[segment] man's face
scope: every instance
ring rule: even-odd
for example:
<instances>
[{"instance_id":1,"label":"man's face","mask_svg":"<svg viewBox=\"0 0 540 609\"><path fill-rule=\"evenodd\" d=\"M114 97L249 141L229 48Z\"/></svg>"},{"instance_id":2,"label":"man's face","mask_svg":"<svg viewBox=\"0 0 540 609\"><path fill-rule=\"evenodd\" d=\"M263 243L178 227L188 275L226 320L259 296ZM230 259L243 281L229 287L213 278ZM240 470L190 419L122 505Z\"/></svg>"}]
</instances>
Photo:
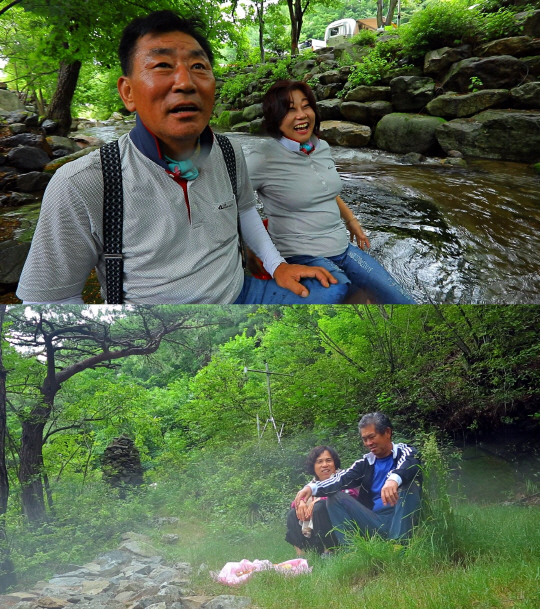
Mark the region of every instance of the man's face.
<instances>
[{"instance_id":1,"label":"man's face","mask_svg":"<svg viewBox=\"0 0 540 609\"><path fill-rule=\"evenodd\" d=\"M127 109L132 112L136 111L146 127L163 142L165 154L180 156L188 154L193 148L198 137L208 124L214 104L215 80L209 60L198 42L188 34L176 31L164 34L147 34L138 40L133 58L131 74L120 78L118 82L119 93Z\"/></svg>"},{"instance_id":2,"label":"man's face","mask_svg":"<svg viewBox=\"0 0 540 609\"><path fill-rule=\"evenodd\" d=\"M377 433L374 425L369 425L360 429L360 433L365 447L378 458L384 458L390 455L392 451L391 429L387 428L383 434Z\"/></svg>"}]
</instances>

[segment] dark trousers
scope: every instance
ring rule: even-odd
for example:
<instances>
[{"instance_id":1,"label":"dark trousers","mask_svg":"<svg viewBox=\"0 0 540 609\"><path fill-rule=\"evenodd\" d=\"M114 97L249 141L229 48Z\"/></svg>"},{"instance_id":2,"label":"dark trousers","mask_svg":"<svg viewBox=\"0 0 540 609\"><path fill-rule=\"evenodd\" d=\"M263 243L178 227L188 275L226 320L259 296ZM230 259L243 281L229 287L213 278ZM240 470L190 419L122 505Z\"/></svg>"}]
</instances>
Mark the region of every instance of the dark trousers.
<instances>
[{"instance_id":1,"label":"dark trousers","mask_svg":"<svg viewBox=\"0 0 540 609\"><path fill-rule=\"evenodd\" d=\"M302 533L302 529L297 517L294 509L290 510L287 517L287 530L285 538L287 542L303 550L313 550L321 554L327 549L338 546L338 541L331 529L333 529L326 505L326 499L315 502L312 516L313 526L311 537L305 537ZM346 493L337 493L344 495Z\"/></svg>"},{"instance_id":2,"label":"dark trousers","mask_svg":"<svg viewBox=\"0 0 540 609\"><path fill-rule=\"evenodd\" d=\"M398 503L393 507L389 506L378 512L374 512L347 494L338 492L328 497L327 502L327 509L332 524L335 528L334 532L340 544L344 543L344 532L353 532L358 529L361 533L370 536L377 533L385 538L396 540L405 539L409 537L418 518L421 499L421 488L419 483L414 481L407 487L400 489Z\"/></svg>"}]
</instances>

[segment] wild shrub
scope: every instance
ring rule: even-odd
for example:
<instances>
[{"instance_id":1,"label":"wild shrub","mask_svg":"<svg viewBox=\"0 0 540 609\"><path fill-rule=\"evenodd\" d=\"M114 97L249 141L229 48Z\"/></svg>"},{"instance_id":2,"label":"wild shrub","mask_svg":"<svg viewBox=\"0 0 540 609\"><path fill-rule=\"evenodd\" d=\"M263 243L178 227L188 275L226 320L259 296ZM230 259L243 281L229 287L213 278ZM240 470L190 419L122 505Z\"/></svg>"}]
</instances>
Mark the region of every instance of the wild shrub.
<instances>
[{"instance_id":1,"label":"wild shrub","mask_svg":"<svg viewBox=\"0 0 540 609\"><path fill-rule=\"evenodd\" d=\"M279 59L276 63L259 65L251 72L238 74L234 77L227 80L223 86L220 93L222 99L226 99L232 102L241 96L245 94L249 86L253 83L269 77L272 81L257 89L265 93L274 81L290 78L290 72L291 58Z\"/></svg>"},{"instance_id":2,"label":"wild shrub","mask_svg":"<svg viewBox=\"0 0 540 609\"><path fill-rule=\"evenodd\" d=\"M519 35L522 31L523 27L517 23L514 17L514 12L506 8L500 8L497 12L485 14L480 24L479 33L482 40L486 41L490 41L506 37Z\"/></svg>"},{"instance_id":3,"label":"wild shrub","mask_svg":"<svg viewBox=\"0 0 540 609\"><path fill-rule=\"evenodd\" d=\"M377 39L377 33L373 31L363 29L351 39L351 43L361 46L371 46L375 44Z\"/></svg>"},{"instance_id":4,"label":"wild shrub","mask_svg":"<svg viewBox=\"0 0 540 609\"><path fill-rule=\"evenodd\" d=\"M390 40L386 42L379 43L374 47L370 51L363 59L362 62L357 64L352 73L349 75L348 82L352 88L361 85L370 85L375 83L381 79L388 70L396 66L396 58L399 46L398 40Z\"/></svg>"},{"instance_id":5,"label":"wild shrub","mask_svg":"<svg viewBox=\"0 0 540 609\"><path fill-rule=\"evenodd\" d=\"M426 52L446 46L456 46L463 43L473 42L477 37L478 24L481 18L478 9L469 6L468 0L449 0L445 1L431 0L423 9L413 14L409 22L401 27L401 36L405 54L413 58L419 58L424 56Z\"/></svg>"}]
</instances>

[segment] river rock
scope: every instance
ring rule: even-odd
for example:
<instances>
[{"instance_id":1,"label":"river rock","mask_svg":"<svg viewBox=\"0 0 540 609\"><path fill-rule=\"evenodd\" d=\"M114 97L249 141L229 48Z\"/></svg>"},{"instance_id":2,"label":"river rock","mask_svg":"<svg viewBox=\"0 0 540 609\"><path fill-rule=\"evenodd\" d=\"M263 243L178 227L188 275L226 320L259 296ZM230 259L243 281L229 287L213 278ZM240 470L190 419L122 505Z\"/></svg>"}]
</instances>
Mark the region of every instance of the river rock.
<instances>
[{"instance_id":1,"label":"river rock","mask_svg":"<svg viewBox=\"0 0 540 609\"><path fill-rule=\"evenodd\" d=\"M43 169L46 173L53 174L61 167L67 163L82 157L99 148L97 147L88 147L73 154L56 159L48 163Z\"/></svg>"},{"instance_id":2,"label":"river rock","mask_svg":"<svg viewBox=\"0 0 540 609\"><path fill-rule=\"evenodd\" d=\"M367 104L358 102L343 102L341 106L341 112L343 116L346 120L361 124L368 124L368 108Z\"/></svg>"},{"instance_id":3,"label":"river rock","mask_svg":"<svg viewBox=\"0 0 540 609\"><path fill-rule=\"evenodd\" d=\"M68 138L76 143L77 148L75 150L77 151L89 147L99 147L105 144L105 142L99 138L94 136L89 136L77 134L72 137Z\"/></svg>"},{"instance_id":4,"label":"river rock","mask_svg":"<svg viewBox=\"0 0 540 609\"><path fill-rule=\"evenodd\" d=\"M262 103L258 103L249 106L245 108L243 112L243 116L246 121L253 121L254 119L262 117L263 115Z\"/></svg>"},{"instance_id":5,"label":"river rock","mask_svg":"<svg viewBox=\"0 0 540 609\"><path fill-rule=\"evenodd\" d=\"M492 159L530 163L540 162L540 111L520 110L487 110L469 119L456 119L443 124L438 127L436 135L443 150L459 150L466 156L473 156Z\"/></svg>"},{"instance_id":6,"label":"river rock","mask_svg":"<svg viewBox=\"0 0 540 609\"><path fill-rule=\"evenodd\" d=\"M521 108L540 109L540 82L534 82L530 83L527 83L511 90L510 94L516 108Z\"/></svg>"},{"instance_id":7,"label":"river rock","mask_svg":"<svg viewBox=\"0 0 540 609\"><path fill-rule=\"evenodd\" d=\"M378 84L385 86L388 86L393 79L397 77L404 76L416 76L421 77L423 76L423 72L421 67L414 66L410 65L388 69L381 78Z\"/></svg>"},{"instance_id":8,"label":"river rock","mask_svg":"<svg viewBox=\"0 0 540 609\"><path fill-rule=\"evenodd\" d=\"M335 83L327 85L319 85L317 88L317 100L324 100L334 98L336 98L337 94L343 87L341 83Z\"/></svg>"},{"instance_id":9,"label":"river rock","mask_svg":"<svg viewBox=\"0 0 540 609\"><path fill-rule=\"evenodd\" d=\"M525 65L527 67L529 76L535 76L536 78L540 77L540 56L535 56L531 57L525 57L520 59Z\"/></svg>"},{"instance_id":10,"label":"river rock","mask_svg":"<svg viewBox=\"0 0 540 609\"><path fill-rule=\"evenodd\" d=\"M317 65L315 60L303 60L305 61L300 61L294 64L291 68L292 74L297 78L301 77L304 73L308 72L312 69Z\"/></svg>"},{"instance_id":11,"label":"river rock","mask_svg":"<svg viewBox=\"0 0 540 609\"><path fill-rule=\"evenodd\" d=\"M411 152L401 157L400 162L404 164L410 164L415 165L420 164L426 160L425 156L419 153Z\"/></svg>"},{"instance_id":12,"label":"river rock","mask_svg":"<svg viewBox=\"0 0 540 609\"><path fill-rule=\"evenodd\" d=\"M230 110L231 106L230 104L220 103L218 103L214 108L214 113L218 118L225 110Z\"/></svg>"},{"instance_id":13,"label":"river rock","mask_svg":"<svg viewBox=\"0 0 540 609\"><path fill-rule=\"evenodd\" d=\"M391 93L391 100L394 110L398 112L410 112L422 110L434 97L435 89L435 83L431 78L414 76L401 76L393 79L390 83Z\"/></svg>"},{"instance_id":14,"label":"river rock","mask_svg":"<svg viewBox=\"0 0 540 609\"><path fill-rule=\"evenodd\" d=\"M480 57L486 57L502 55L510 55L514 57L521 57L540 54L540 39L534 39L528 36L515 36L513 37L503 38L485 43L475 48L475 54Z\"/></svg>"},{"instance_id":15,"label":"river rock","mask_svg":"<svg viewBox=\"0 0 540 609\"><path fill-rule=\"evenodd\" d=\"M204 609L243 609L249 607L251 604L251 598L242 596L226 595L221 595L214 598L205 604Z\"/></svg>"},{"instance_id":16,"label":"river rock","mask_svg":"<svg viewBox=\"0 0 540 609\"><path fill-rule=\"evenodd\" d=\"M392 113L383 117L377 125L375 132L375 143L378 148L391 152L400 153L416 152L428 155L437 151L437 139L435 135L436 130L445 120L438 117L431 117L412 114Z\"/></svg>"},{"instance_id":17,"label":"river rock","mask_svg":"<svg viewBox=\"0 0 540 609\"><path fill-rule=\"evenodd\" d=\"M343 83L346 81L340 73L339 70L331 70L320 74L319 79L320 84L325 85L329 85L337 83Z\"/></svg>"},{"instance_id":18,"label":"river rock","mask_svg":"<svg viewBox=\"0 0 540 609\"><path fill-rule=\"evenodd\" d=\"M332 99L317 101L317 109L322 121L335 120L341 120L343 116L340 109L342 104L341 100L337 98Z\"/></svg>"},{"instance_id":19,"label":"river rock","mask_svg":"<svg viewBox=\"0 0 540 609\"><path fill-rule=\"evenodd\" d=\"M508 102L510 98L510 94L508 90L504 89L498 90L483 90L463 95L459 95L455 93L450 93L439 96L428 103L426 110L430 115L447 118L461 118L471 116L494 106L502 105Z\"/></svg>"},{"instance_id":20,"label":"river rock","mask_svg":"<svg viewBox=\"0 0 540 609\"><path fill-rule=\"evenodd\" d=\"M236 111L232 110L234 111L230 111L228 119L229 124L230 128L239 123L244 122L243 112L241 111Z\"/></svg>"},{"instance_id":21,"label":"river rock","mask_svg":"<svg viewBox=\"0 0 540 609\"><path fill-rule=\"evenodd\" d=\"M0 108L8 112L24 109L24 105L19 99L17 92L4 89L0 89Z\"/></svg>"},{"instance_id":22,"label":"river rock","mask_svg":"<svg viewBox=\"0 0 540 609\"><path fill-rule=\"evenodd\" d=\"M50 159L46 152L39 148L28 146L22 146L11 149L7 155L9 164L23 172L42 171L45 166L49 163Z\"/></svg>"},{"instance_id":23,"label":"river rock","mask_svg":"<svg viewBox=\"0 0 540 609\"><path fill-rule=\"evenodd\" d=\"M445 47L428 52L425 56L424 61L424 74L429 76L440 77L455 63L472 56L472 49L470 45L462 45L455 48Z\"/></svg>"},{"instance_id":24,"label":"river rock","mask_svg":"<svg viewBox=\"0 0 540 609\"><path fill-rule=\"evenodd\" d=\"M43 135L30 133L22 133L24 134L19 134L0 139L0 146L6 148L14 148L20 146L27 146L36 147L42 149L48 156L52 156L52 149Z\"/></svg>"},{"instance_id":25,"label":"river rock","mask_svg":"<svg viewBox=\"0 0 540 609\"><path fill-rule=\"evenodd\" d=\"M72 153L70 150L64 149L58 149L53 152L53 159L56 159L70 155Z\"/></svg>"},{"instance_id":26,"label":"river rock","mask_svg":"<svg viewBox=\"0 0 540 609\"><path fill-rule=\"evenodd\" d=\"M182 599L182 606L186 609L201 609L204 604L213 599L209 596L187 596Z\"/></svg>"},{"instance_id":27,"label":"river rock","mask_svg":"<svg viewBox=\"0 0 540 609\"><path fill-rule=\"evenodd\" d=\"M28 127L37 128L39 125L39 115L34 113L32 113L25 118L24 122Z\"/></svg>"},{"instance_id":28,"label":"river rock","mask_svg":"<svg viewBox=\"0 0 540 609\"><path fill-rule=\"evenodd\" d=\"M22 123L13 123L9 125L9 129L13 135L26 133L30 130L29 129L26 124Z\"/></svg>"},{"instance_id":29,"label":"river rock","mask_svg":"<svg viewBox=\"0 0 540 609\"><path fill-rule=\"evenodd\" d=\"M48 596L50 597L42 597L37 600L37 607L44 609L62 609L70 603L65 599L54 597Z\"/></svg>"},{"instance_id":30,"label":"river rock","mask_svg":"<svg viewBox=\"0 0 540 609\"><path fill-rule=\"evenodd\" d=\"M29 192L40 191L45 189L52 176L41 172L30 172L28 173L17 175L17 189L23 192Z\"/></svg>"},{"instance_id":31,"label":"river rock","mask_svg":"<svg viewBox=\"0 0 540 609\"><path fill-rule=\"evenodd\" d=\"M509 89L518 85L526 75L528 68L518 59L508 55L483 58L474 57L460 61L452 66L442 83L444 89L468 93L472 77L481 78L483 89Z\"/></svg>"},{"instance_id":32,"label":"river rock","mask_svg":"<svg viewBox=\"0 0 540 609\"><path fill-rule=\"evenodd\" d=\"M41 125L41 127L44 131L45 133L49 135L53 134L58 130L59 124L58 122L51 119L45 119Z\"/></svg>"},{"instance_id":33,"label":"river rock","mask_svg":"<svg viewBox=\"0 0 540 609\"><path fill-rule=\"evenodd\" d=\"M348 92L345 98L346 102L354 101L359 102L376 101L381 100L386 101L390 100L391 91L390 87L372 86L367 86L363 85L354 88Z\"/></svg>"},{"instance_id":34,"label":"river rock","mask_svg":"<svg viewBox=\"0 0 540 609\"><path fill-rule=\"evenodd\" d=\"M325 140L330 144L345 146L357 147L366 146L371 138L371 129L364 125L359 125L351 122L335 121L323 121L321 124L321 138Z\"/></svg>"},{"instance_id":35,"label":"river rock","mask_svg":"<svg viewBox=\"0 0 540 609\"><path fill-rule=\"evenodd\" d=\"M540 38L540 10L533 11L526 11L515 14L514 17L517 23L523 27L522 32L524 36L529 36L535 38Z\"/></svg>"},{"instance_id":36,"label":"river rock","mask_svg":"<svg viewBox=\"0 0 540 609\"><path fill-rule=\"evenodd\" d=\"M339 60L342 59L348 55L350 59L354 62L360 62L371 50L369 46L361 46L357 45L345 40L334 47L334 54L335 58Z\"/></svg>"},{"instance_id":37,"label":"river rock","mask_svg":"<svg viewBox=\"0 0 540 609\"><path fill-rule=\"evenodd\" d=\"M139 556L146 557L150 557L159 556L159 552L152 546L148 543L136 541L135 540L123 543L119 548L121 551L125 551L130 552Z\"/></svg>"},{"instance_id":38,"label":"river rock","mask_svg":"<svg viewBox=\"0 0 540 609\"><path fill-rule=\"evenodd\" d=\"M235 133L250 133L250 123L248 122L240 122L242 123L238 123L231 128L231 131Z\"/></svg>"},{"instance_id":39,"label":"river rock","mask_svg":"<svg viewBox=\"0 0 540 609\"><path fill-rule=\"evenodd\" d=\"M255 119L249 123L249 131L251 134L260 135L265 134L265 122L263 118L258 118L256 119Z\"/></svg>"},{"instance_id":40,"label":"river rock","mask_svg":"<svg viewBox=\"0 0 540 609\"><path fill-rule=\"evenodd\" d=\"M65 149L72 153L76 152L80 149L77 145L73 139L65 137L56 136L47 136L46 140L50 147L53 152L60 149Z\"/></svg>"}]
</instances>

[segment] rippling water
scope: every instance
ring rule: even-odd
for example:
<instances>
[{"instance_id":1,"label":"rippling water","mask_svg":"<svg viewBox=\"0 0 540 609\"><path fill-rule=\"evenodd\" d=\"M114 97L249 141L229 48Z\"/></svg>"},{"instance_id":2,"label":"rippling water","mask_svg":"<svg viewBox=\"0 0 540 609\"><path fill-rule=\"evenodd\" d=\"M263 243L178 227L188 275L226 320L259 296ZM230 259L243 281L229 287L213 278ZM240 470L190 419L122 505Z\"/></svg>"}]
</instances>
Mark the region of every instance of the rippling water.
<instances>
[{"instance_id":1,"label":"rippling water","mask_svg":"<svg viewBox=\"0 0 540 609\"><path fill-rule=\"evenodd\" d=\"M445 166L437 159L415 166L401 164L398 156L375 150L333 147L332 151L344 183L342 195L361 222L371 240L371 253L403 284L411 291L419 302L460 303L540 303L540 178L527 165L488 161L471 161L466 169ZM121 134L116 127L97 127L84 132L110 142ZM239 141L245 150L256 148L264 138L241 134L227 134Z\"/></svg>"}]
</instances>

